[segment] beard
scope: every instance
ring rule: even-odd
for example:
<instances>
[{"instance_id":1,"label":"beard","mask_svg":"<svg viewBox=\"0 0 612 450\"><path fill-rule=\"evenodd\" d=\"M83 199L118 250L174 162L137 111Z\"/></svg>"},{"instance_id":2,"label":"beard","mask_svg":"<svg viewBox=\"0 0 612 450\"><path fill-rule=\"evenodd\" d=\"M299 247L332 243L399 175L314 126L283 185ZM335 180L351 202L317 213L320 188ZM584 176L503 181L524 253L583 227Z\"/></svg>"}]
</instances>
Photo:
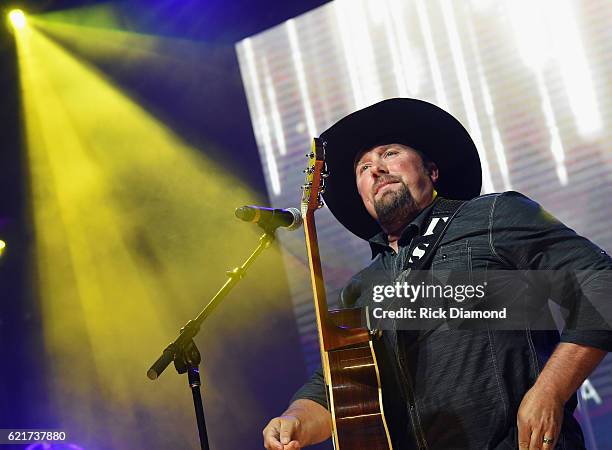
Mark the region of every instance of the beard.
<instances>
[{"instance_id":1,"label":"beard","mask_svg":"<svg viewBox=\"0 0 612 450\"><path fill-rule=\"evenodd\" d=\"M374 202L374 208L376 212L379 223L383 229L408 221L414 214L417 210L417 205L407 186L403 181L399 181L399 188L395 190L387 192Z\"/></svg>"}]
</instances>

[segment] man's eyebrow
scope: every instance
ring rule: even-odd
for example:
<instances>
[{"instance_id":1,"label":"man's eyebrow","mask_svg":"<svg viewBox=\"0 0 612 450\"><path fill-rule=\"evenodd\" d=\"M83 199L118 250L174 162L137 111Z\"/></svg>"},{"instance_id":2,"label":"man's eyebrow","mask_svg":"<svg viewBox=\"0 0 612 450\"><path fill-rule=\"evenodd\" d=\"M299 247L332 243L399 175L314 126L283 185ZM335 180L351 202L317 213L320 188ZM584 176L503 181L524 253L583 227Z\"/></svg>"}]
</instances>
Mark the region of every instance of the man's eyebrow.
<instances>
[{"instance_id":1,"label":"man's eyebrow","mask_svg":"<svg viewBox=\"0 0 612 450\"><path fill-rule=\"evenodd\" d=\"M366 154L370 153L373 149L372 147L372 149L364 151L358 154L355 158L354 164L354 168L355 170L358 166L368 162L368 161L367 157L365 161L362 161L362 160ZM393 144L386 144L388 145L378 146L381 147L382 152L386 151L387 149L393 146Z\"/></svg>"},{"instance_id":2,"label":"man's eyebrow","mask_svg":"<svg viewBox=\"0 0 612 450\"><path fill-rule=\"evenodd\" d=\"M369 162L367 158L364 160L363 156L356 160L354 165L354 169L356 169L360 166L368 162Z\"/></svg>"}]
</instances>

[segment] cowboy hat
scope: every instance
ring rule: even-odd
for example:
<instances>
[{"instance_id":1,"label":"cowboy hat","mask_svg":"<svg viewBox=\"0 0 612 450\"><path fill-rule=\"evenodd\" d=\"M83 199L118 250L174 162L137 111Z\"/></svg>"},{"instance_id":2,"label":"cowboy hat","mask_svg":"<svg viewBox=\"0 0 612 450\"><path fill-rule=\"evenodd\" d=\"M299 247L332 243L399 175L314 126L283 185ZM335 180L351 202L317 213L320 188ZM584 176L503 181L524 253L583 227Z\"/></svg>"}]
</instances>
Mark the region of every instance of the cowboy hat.
<instances>
[{"instance_id":1,"label":"cowboy hat","mask_svg":"<svg viewBox=\"0 0 612 450\"><path fill-rule=\"evenodd\" d=\"M320 135L325 145L325 157L329 174L323 196L328 207L339 222L351 232L366 240L382 230L366 210L356 188L354 164L357 155L376 146L394 143L406 145L424 154L438 166L440 177L435 187L439 195L447 198L468 200L479 195L481 188L481 166L476 146L465 129L457 119L439 107L421 100L406 98L392 98L380 102L355 112L341 119Z\"/></svg>"}]
</instances>

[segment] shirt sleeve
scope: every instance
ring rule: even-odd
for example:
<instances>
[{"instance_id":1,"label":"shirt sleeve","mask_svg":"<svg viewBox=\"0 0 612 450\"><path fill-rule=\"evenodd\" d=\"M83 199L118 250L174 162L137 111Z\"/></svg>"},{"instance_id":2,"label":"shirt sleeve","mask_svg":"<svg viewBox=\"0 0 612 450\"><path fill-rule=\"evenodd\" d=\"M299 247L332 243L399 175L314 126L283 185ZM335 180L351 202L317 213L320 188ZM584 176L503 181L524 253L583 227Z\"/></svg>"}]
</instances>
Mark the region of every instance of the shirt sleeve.
<instances>
[{"instance_id":1,"label":"shirt sleeve","mask_svg":"<svg viewBox=\"0 0 612 450\"><path fill-rule=\"evenodd\" d=\"M546 271L544 276L539 276L538 280L546 280L546 286L539 286L544 293L568 309L569 313L561 337L561 341L596 347L608 351L612 351L612 260L606 252L589 240L579 235L544 210L539 204L516 192L505 192L496 198L491 210L489 228L489 240L493 253L508 266L525 271Z\"/></svg>"},{"instance_id":2,"label":"shirt sleeve","mask_svg":"<svg viewBox=\"0 0 612 450\"><path fill-rule=\"evenodd\" d=\"M325 390L324 376L323 378L322 368L320 368L315 371L311 377L294 395L291 399L291 402L300 399L306 399L314 401L318 403L327 409L329 409Z\"/></svg>"}]
</instances>

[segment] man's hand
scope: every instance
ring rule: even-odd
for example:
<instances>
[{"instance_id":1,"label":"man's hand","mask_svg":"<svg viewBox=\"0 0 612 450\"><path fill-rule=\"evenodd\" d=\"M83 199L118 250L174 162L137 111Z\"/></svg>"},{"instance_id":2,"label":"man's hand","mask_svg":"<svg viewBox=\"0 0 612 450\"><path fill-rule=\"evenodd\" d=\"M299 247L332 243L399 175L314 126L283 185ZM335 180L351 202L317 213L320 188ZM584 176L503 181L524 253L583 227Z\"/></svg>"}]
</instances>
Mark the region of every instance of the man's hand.
<instances>
[{"instance_id":1,"label":"man's hand","mask_svg":"<svg viewBox=\"0 0 612 450\"><path fill-rule=\"evenodd\" d=\"M524 396L518 411L517 417L519 449L524 450L531 450L535 449L550 450L554 448L561 429L563 418L563 406L585 379L595 368L608 352L600 349L571 343L560 343L551 356L538 377L535 384ZM553 439L552 443L545 443L543 438Z\"/></svg>"},{"instance_id":2,"label":"man's hand","mask_svg":"<svg viewBox=\"0 0 612 450\"><path fill-rule=\"evenodd\" d=\"M264 429L263 433L264 447L269 450L297 450L307 446L321 442L331 436L331 415L327 409L314 401L306 399L298 399L292 403L282 416L272 419Z\"/></svg>"},{"instance_id":3,"label":"man's hand","mask_svg":"<svg viewBox=\"0 0 612 450\"><path fill-rule=\"evenodd\" d=\"M523 398L517 414L518 436L519 450L532 450L536 449L549 450L554 448L560 431L563 418L563 409L564 401L556 396L552 391L548 391L536 385L527 392Z\"/></svg>"},{"instance_id":4,"label":"man's hand","mask_svg":"<svg viewBox=\"0 0 612 450\"><path fill-rule=\"evenodd\" d=\"M300 426L300 421L297 417L289 415L273 418L263 430L264 447L269 450L296 450L301 449L300 442L296 439L298 435Z\"/></svg>"}]
</instances>

